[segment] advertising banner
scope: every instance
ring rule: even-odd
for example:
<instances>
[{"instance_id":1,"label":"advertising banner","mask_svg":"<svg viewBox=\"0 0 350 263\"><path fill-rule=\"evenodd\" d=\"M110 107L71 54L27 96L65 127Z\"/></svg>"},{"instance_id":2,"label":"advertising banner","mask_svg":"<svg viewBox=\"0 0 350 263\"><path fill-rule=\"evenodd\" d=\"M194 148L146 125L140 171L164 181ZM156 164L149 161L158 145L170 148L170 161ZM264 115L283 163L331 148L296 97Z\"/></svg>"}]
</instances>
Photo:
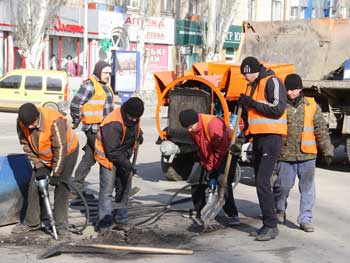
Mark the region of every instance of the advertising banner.
<instances>
[{"instance_id":1,"label":"advertising banner","mask_svg":"<svg viewBox=\"0 0 350 263\"><path fill-rule=\"evenodd\" d=\"M140 56L139 52L135 51L119 51L115 50L113 54L113 62L115 66L114 77L115 81L114 82L114 90L120 92L134 92L139 90L140 76Z\"/></svg>"}]
</instances>

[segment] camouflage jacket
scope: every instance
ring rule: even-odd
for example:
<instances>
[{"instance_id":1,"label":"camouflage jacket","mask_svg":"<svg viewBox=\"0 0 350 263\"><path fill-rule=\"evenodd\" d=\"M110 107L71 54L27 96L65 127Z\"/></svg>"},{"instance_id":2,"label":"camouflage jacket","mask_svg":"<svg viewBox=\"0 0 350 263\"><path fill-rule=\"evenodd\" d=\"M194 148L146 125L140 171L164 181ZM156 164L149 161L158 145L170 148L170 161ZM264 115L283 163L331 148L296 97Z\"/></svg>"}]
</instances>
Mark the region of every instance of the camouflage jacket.
<instances>
[{"instance_id":1,"label":"camouflage jacket","mask_svg":"<svg viewBox=\"0 0 350 263\"><path fill-rule=\"evenodd\" d=\"M309 104L305 97L302 97L295 105L290 101L287 102L288 136L283 137L283 144L280 157L280 161L287 161L291 162L308 160L317 158L315 154L305 153L301 152L301 136L304 124L304 104ZM327 124L323 117L320 107L317 104L317 109L314 118L314 130L316 137L316 141L318 148L318 152L325 156L334 156L334 148L331 142L329 137Z\"/></svg>"}]
</instances>

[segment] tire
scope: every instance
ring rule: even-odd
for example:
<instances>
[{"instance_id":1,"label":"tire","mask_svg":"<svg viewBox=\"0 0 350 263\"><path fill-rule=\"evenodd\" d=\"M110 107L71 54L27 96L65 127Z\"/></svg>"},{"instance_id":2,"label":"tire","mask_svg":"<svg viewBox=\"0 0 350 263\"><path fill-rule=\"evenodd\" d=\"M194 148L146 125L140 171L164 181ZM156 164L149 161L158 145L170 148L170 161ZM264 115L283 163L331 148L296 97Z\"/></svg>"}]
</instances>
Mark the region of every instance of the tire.
<instances>
[{"instance_id":1,"label":"tire","mask_svg":"<svg viewBox=\"0 0 350 263\"><path fill-rule=\"evenodd\" d=\"M349 163L350 163L350 137L347 137L346 139L345 146L346 156Z\"/></svg>"},{"instance_id":2,"label":"tire","mask_svg":"<svg viewBox=\"0 0 350 263\"><path fill-rule=\"evenodd\" d=\"M172 163L167 163L165 162L163 156L161 159L161 165L162 171L165 177L170 181L180 181L187 180L187 179L190 175L195 161L194 160L192 152L191 154L186 154L176 155Z\"/></svg>"},{"instance_id":3,"label":"tire","mask_svg":"<svg viewBox=\"0 0 350 263\"><path fill-rule=\"evenodd\" d=\"M53 109L58 111L59 109L58 105L56 103L52 102L48 102L43 105L44 108L48 108Z\"/></svg>"}]
</instances>

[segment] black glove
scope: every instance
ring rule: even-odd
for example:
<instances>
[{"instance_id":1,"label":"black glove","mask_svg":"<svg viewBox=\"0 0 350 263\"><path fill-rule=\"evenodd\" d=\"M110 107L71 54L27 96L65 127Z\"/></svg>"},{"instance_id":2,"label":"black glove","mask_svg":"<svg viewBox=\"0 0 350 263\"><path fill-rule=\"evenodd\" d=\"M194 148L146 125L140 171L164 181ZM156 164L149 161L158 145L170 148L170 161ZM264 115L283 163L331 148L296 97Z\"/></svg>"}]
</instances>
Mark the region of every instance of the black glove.
<instances>
[{"instance_id":1,"label":"black glove","mask_svg":"<svg viewBox=\"0 0 350 263\"><path fill-rule=\"evenodd\" d=\"M211 169L213 170L209 171L208 172L209 181L211 179L218 179L219 173L216 169Z\"/></svg>"},{"instance_id":2,"label":"black glove","mask_svg":"<svg viewBox=\"0 0 350 263\"><path fill-rule=\"evenodd\" d=\"M78 120L73 120L72 125L72 129L76 129L79 125L80 123L80 119L76 119Z\"/></svg>"},{"instance_id":3,"label":"black glove","mask_svg":"<svg viewBox=\"0 0 350 263\"><path fill-rule=\"evenodd\" d=\"M256 101L251 98L251 97L244 94L241 94L238 101L238 104L245 107L251 108L255 108L257 103Z\"/></svg>"},{"instance_id":4,"label":"black glove","mask_svg":"<svg viewBox=\"0 0 350 263\"><path fill-rule=\"evenodd\" d=\"M60 185L61 181L61 177L56 175L52 176L49 178L49 184L55 186L56 186Z\"/></svg>"},{"instance_id":5,"label":"black glove","mask_svg":"<svg viewBox=\"0 0 350 263\"><path fill-rule=\"evenodd\" d=\"M241 154L242 149L242 145L238 143L237 143L230 145L230 148L229 148L232 155L236 156L240 156Z\"/></svg>"},{"instance_id":6,"label":"black glove","mask_svg":"<svg viewBox=\"0 0 350 263\"><path fill-rule=\"evenodd\" d=\"M141 145L142 144L144 140L143 135L143 133L141 132L137 140L139 145Z\"/></svg>"},{"instance_id":7,"label":"black glove","mask_svg":"<svg viewBox=\"0 0 350 263\"><path fill-rule=\"evenodd\" d=\"M324 160L327 166L330 166L333 160L333 156L331 156L327 155L329 156L324 156Z\"/></svg>"},{"instance_id":8,"label":"black glove","mask_svg":"<svg viewBox=\"0 0 350 263\"><path fill-rule=\"evenodd\" d=\"M44 166L45 167L42 167L35 169L36 175L34 176L38 179L36 180L41 180L38 178L44 179L48 176L50 175L51 171L52 170L48 167Z\"/></svg>"}]
</instances>

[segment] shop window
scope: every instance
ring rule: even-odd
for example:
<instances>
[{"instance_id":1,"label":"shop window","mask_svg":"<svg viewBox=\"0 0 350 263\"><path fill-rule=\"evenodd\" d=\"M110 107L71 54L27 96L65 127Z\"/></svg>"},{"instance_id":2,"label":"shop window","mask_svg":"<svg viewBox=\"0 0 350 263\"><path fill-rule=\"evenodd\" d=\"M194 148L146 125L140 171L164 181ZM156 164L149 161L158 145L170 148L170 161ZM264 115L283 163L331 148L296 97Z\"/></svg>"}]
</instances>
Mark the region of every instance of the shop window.
<instances>
[{"instance_id":1,"label":"shop window","mask_svg":"<svg viewBox=\"0 0 350 263\"><path fill-rule=\"evenodd\" d=\"M271 18L273 21L277 20L281 20L282 14L282 10L281 1L279 0L273 0L272 3L272 11Z\"/></svg>"},{"instance_id":2,"label":"shop window","mask_svg":"<svg viewBox=\"0 0 350 263\"><path fill-rule=\"evenodd\" d=\"M42 77L38 76L27 76L25 79L25 89L28 90L41 90L42 88Z\"/></svg>"},{"instance_id":3,"label":"shop window","mask_svg":"<svg viewBox=\"0 0 350 263\"><path fill-rule=\"evenodd\" d=\"M161 12L166 13L173 13L174 11L174 1L172 0L162 0L161 3Z\"/></svg>"},{"instance_id":4,"label":"shop window","mask_svg":"<svg viewBox=\"0 0 350 263\"><path fill-rule=\"evenodd\" d=\"M127 4L127 8L132 9L140 9L141 5L140 0L128 0Z\"/></svg>"},{"instance_id":5,"label":"shop window","mask_svg":"<svg viewBox=\"0 0 350 263\"><path fill-rule=\"evenodd\" d=\"M48 77L47 80L47 91L61 91L62 89L62 80L60 78L56 78Z\"/></svg>"},{"instance_id":6,"label":"shop window","mask_svg":"<svg viewBox=\"0 0 350 263\"><path fill-rule=\"evenodd\" d=\"M17 75L15 75L7 77L0 82L0 89L19 89L21 81L21 76Z\"/></svg>"}]
</instances>

